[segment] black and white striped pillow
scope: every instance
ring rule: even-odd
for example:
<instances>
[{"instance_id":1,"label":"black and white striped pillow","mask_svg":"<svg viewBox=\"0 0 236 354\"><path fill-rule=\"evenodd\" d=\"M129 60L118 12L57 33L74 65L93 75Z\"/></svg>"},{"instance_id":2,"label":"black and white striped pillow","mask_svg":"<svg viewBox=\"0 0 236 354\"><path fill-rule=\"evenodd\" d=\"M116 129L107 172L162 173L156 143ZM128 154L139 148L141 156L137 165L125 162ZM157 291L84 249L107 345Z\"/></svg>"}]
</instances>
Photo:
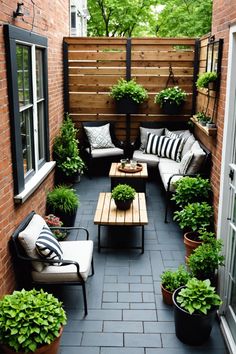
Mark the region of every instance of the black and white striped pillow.
<instances>
[{"instance_id":1,"label":"black and white striped pillow","mask_svg":"<svg viewBox=\"0 0 236 354\"><path fill-rule=\"evenodd\" d=\"M39 254L42 258L49 259L51 259L61 261L63 257L63 253L59 243L51 231L48 226L44 226L36 242L36 249ZM54 263L59 265L60 263L61 262L57 263Z\"/></svg>"},{"instance_id":2,"label":"black and white striped pillow","mask_svg":"<svg viewBox=\"0 0 236 354\"><path fill-rule=\"evenodd\" d=\"M173 139L165 136L158 136L154 134L150 133L149 132L148 136L146 148L146 153L153 154L158 155L156 156L162 157L169 158L178 162L180 163L182 147L183 149L184 140L180 138Z\"/></svg>"}]
</instances>

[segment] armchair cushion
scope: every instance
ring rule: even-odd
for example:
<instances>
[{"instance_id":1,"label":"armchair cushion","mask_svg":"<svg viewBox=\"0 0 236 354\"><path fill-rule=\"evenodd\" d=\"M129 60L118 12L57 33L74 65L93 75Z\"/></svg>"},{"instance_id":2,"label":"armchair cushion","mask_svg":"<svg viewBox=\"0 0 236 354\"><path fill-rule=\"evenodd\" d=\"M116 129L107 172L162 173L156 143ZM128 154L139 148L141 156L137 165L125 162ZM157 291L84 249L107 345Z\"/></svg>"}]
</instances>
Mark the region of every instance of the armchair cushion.
<instances>
[{"instance_id":1,"label":"armchair cushion","mask_svg":"<svg viewBox=\"0 0 236 354\"><path fill-rule=\"evenodd\" d=\"M147 142L146 151L148 153L156 154L157 156L169 158L178 162L180 161L181 152L183 147L184 141L183 139L179 138L174 139L166 137L167 136L158 136L154 134L150 133L148 133L148 138Z\"/></svg>"},{"instance_id":2,"label":"armchair cushion","mask_svg":"<svg viewBox=\"0 0 236 354\"><path fill-rule=\"evenodd\" d=\"M192 135L194 134L190 134L188 138L185 141L182 152L182 156L184 156L189 150L190 152L190 150L192 146L195 142L196 140L194 136Z\"/></svg>"},{"instance_id":3,"label":"armchair cushion","mask_svg":"<svg viewBox=\"0 0 236 354\"><path fill-rule=\"evenodd\" d=\"M93 252L93 241L89 240L85 241L64 241L60 242L60 246L62 250L64 260L70 260L78 262L80 267L80 274L85 282L90 272ZM78 275L76 266L74 264L64 265L58 266L49 265L45 267L42 272L32 271L32 277L34 281L44 283L49 283L78 282L80 279Z\"/></svg>"},{"instance_id":4,"label":"armchair cushion","mask_svg":"<svg viewBox=\"0 0 236 354\"><path fill-rule=\"evenodd\" d=\"M44 226L36 242L35 246L38 253L41 257L41 258L57 260L61 261L63 256L63 252L58 241L57 240L53 235L51 231L48 226ZM57 263L60 264L60 263L61 262Z\"/></svg>"},{"instance_id":5,"label":"armchair cushion","mask_svg":"<svg viewBox=\"0 0 236 354\"><path fill-rule=\"evenodd\" d=\"M92 149L110 148L114 148L115 146L112 142L111 136L110 133L110 125L108 122L107 124L100 126L96 127L92 127L84 126L84 127L87 137Z\"/></svg>"},{"instance_id":6,"label":"armchair cushion","mask_svg":"<svg viewBox=\"0 0 236 354\"><path fill-rule=\"evenodd\" d=\"M198 141L195 141L190 150L193 154L193 157L191 162L187 170L187 173L190 174L194 174L198 173L205 159L206 155L206 154L199 144Z\"/></svg>"},{"instance_id":7,"label":"armchair cushion","mask_svg":"<svg viewBox=\"0 0 236 354\"><path fill-rule=\"evenodd\" d=\"M46 224L45 220L39 215L35 214L27 226L24 230L20 232L18 238L27 255L32 258L39 258L39 256L36 250L35 244L43 228ZM36 271L40 272L44 269L44 264L33 260L32 265L33 267Z\"/></svg>"},{"instance_id":8,"label":"armchair cushion","mask_svg":"<svg viewBox=\"0 0 236 354\"><path fill-rule=\"evenodd\" d=\"M193 158L193 153L192 151L188 151L182 158L179 166L179 173L182 174L186 174L189 167Z\"/></svg>"}]
</instances>

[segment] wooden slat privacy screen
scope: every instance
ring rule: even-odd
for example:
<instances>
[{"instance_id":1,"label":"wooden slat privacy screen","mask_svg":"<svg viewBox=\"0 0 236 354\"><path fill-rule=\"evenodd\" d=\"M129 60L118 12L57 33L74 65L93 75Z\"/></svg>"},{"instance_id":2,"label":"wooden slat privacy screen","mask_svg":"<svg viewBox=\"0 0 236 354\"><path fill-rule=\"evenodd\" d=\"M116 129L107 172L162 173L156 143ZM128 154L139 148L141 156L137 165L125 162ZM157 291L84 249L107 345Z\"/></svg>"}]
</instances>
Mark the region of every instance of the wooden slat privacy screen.
<instances>
[{"instance_id":1,"label":"wooden slat privacy screen","mask_svg":"<svg viewBox=\"0 0 236 354\"><path fill-rule=\"evenodd\" d=\"M186 120L190 117L192 109L192 99L195 47L195 39L189 39L131 38L131 77L148 89L149 97L148 101L142 104L138 114L131 117L131 140L135 140L139 123L146 120L150 121L171 119ZM66 99L67 105L66 109L70 114L79 129L81 121L108 120L116 122L116 135L124 141L126 134L126 116L116 114L115 103L109 95L110 87L121 78L126 78L126 50L127 38L83 38L64 38L65 64ZM154 97L157 92L166 87L170 64L179 86L187 91L188 97L181 115L177 117L171 117L163 114L158 105L154 103ZM169 86L173 86L171 81Z\"/></svg>"}]
</instances>

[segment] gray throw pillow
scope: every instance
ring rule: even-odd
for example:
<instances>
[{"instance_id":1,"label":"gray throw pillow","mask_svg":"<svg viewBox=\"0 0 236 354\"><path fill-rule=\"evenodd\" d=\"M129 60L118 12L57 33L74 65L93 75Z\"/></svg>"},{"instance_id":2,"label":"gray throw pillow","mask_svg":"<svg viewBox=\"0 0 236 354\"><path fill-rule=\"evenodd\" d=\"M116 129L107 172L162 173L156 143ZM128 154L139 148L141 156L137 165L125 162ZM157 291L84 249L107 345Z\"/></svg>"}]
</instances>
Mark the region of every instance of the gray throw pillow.
<instances>
[{"instance_id":1,"label":"gray throw pillow","mask_svg":"<svg viewBox=\"0 0 236 354\"><path fill-rule=\"evenodd\" d=\"M140 150L145 151L147 143L148 135L148 133L150 133L154 134L158 136L161 136L163 134L164 128L156 129L152 128L148 128L140 127L140 139L141 143Z\"/></svg>"},{"instance_id":2,"label":"gray throw pillow","mask_svg":"<svg viewBox=\"0 0 236 354\"><path fill-rule=\"evenodd\" d=\"M110 134L110 123L97 127L84 127L87 136L92 149L109 148L114 148L115 146L112 142Z\"/></svg>"}]
</instances>

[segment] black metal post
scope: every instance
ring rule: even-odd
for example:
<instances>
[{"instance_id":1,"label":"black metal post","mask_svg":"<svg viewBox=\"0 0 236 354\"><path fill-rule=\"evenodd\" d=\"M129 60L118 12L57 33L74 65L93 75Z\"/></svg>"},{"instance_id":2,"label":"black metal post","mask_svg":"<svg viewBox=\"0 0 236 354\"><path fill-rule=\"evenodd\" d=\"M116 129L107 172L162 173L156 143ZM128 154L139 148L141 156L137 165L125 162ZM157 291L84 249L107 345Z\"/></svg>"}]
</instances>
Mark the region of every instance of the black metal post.
<instances>
[{"instance_id":1,"label":"black metal post","mask_svg":"<svg viewBox=\"0 0 236 354\"><path fill-rule=\"evenodd\" d=\"M194 61L194 67L193 80L193 84L192 107L192 111L191 113L192 115L196 113L196 104L197 90L196 83L199 70L199 64L200 46L200 41L198 38L195 42L195 46Z\"/></svg>"},{"instance_id":2,"label":"black metal post","mask_svg":"<svg viewBox=\"0 0 236 354\"><path fill-rule=\"evenodd\" d=\"M131 38L127 38L126 49L126 79L127 81L131 80L131 48L132 44L131 42ZM131 124L131 118L130 114L126 114L126 138L125 151L125 155L128 157L130 157L131 151L130 136Z\"/></svg>"}]
</instances>

